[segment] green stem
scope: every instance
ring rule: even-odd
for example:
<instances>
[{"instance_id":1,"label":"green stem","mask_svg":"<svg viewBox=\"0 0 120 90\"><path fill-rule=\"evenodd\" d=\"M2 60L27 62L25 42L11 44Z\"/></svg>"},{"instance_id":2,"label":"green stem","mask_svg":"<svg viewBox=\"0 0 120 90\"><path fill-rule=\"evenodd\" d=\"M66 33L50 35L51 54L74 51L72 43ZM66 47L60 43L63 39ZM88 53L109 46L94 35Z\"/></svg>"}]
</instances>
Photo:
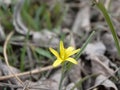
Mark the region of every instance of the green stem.
<instances>
[{"instance_id":1,"label":"green stem","mask_svg":"<svg viewBox=\"0 0 120 90\"><path fill-rule=\"evenodd\" d=\"M95 4L102 13L105 18L106 21L110 29L114 39L116 47L118 51L118 52L120 56L120 47L118 38L114 27L111 19L107 11L102 2L95 0L94 1Z\"/></svg>"},{"instance_id":2,"label":"green stem","mask_svg":"<svg viewBox=\"0 0 120 90\"><path fill-rule=\"evenodd\" d=\"M59 90L62 90L62 83L65 76L65 63L63 63L62 66L62 73L59 85Z\"/></svg>"},{"instance_id":3,"label":"green stem","mask_svg":"<svg viewBox=\"0 0 120 90\"><path fill-rule=\"evenodd\" d=\"M95 31L92 31L92 32L89 36L88 38L83 45L78 53L76 54L74 58L77 60L78 60L81 55L88 44L92 38L95 33ZM69 71L73 65L72 63L68 63L66 67L67 69L67 71Z\"/></svg>"},{"instance_id":4,"label":"green stem","mask_svg":"<svg viewBox=\"0 0 120 90\"><path fill-rule=\"evenodd\" d=\"M78 60L84 50L92 38L95 33L95 31L92 31L92 32L89 36L85 43L83 45L80 50L80 53L79 51L77 55L76 53L75 59Z\"/></svg>"}]
</instances>

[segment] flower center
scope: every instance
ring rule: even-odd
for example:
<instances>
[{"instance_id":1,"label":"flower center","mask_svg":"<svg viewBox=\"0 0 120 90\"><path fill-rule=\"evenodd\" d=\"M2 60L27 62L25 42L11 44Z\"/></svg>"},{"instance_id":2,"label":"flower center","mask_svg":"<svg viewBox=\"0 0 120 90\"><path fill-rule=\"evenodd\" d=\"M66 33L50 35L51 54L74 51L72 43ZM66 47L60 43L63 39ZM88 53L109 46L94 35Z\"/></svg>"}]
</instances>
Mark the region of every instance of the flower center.
<instances>
[{"instance_id":1,"label":"flower center","mask_svg":"<svg viewBox=\"0 0 120 90\"><path fill-rule=\"evenodd\" d=\"M64 60L66 59L65 53L61 55L61 59Z\"/></svg>"}]
</instances>

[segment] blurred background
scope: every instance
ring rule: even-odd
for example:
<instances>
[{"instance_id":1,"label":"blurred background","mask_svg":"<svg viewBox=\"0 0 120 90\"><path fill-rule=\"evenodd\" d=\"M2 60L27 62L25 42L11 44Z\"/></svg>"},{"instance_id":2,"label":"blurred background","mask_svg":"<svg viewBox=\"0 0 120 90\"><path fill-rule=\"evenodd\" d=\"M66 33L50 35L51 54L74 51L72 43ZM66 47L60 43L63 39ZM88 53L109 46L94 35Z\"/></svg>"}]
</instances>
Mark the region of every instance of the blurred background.
<instances>
[{"instance_id":1,"label":"blurred background","mask_svg":"<svg viewBox=\"0 0 120 90\"><path fill-rule=\"evenodd\" d=\"M96 31L92 39L88 44L80 58L78 59L79 64L74 66L70 72L67 74L63 83L63 90L90 90L91 86L97 85L94 90L120 90L120 72L119 68L120 64L120 58L116 49L112 35L106 22L103 15L101 14L99 10L92 2L92 0L0 0L0 77L9 75L11 73L8 67L5 62L5 58L3 53L4 45L6 39L10 32L14 32L7 45L7 49L6 49L8 61L14 73L24 72L33 70L37 68L41 68L46 67L52 64L56 58L49 52L49 47L55 48L53 49L59 50L59 42L61 39L65 43L65 47L72 46L76 48L80 48L85 42L88 38L92 31ZM58 86L60 81L61 74L60 67L54 69L53 68L42 72L38 72L37 74L29 74L19 77L27 86L26 80L30 82L31 90L58 90ZM118 37L120 37L120 0L99 0L102 1L110 16L113 22L115 29L117 33ZM19 82L14 78L9 79L0 80L0 90L23 90ZM111 76L109 79L109 74Z\"/></svg>"}]
</instances>

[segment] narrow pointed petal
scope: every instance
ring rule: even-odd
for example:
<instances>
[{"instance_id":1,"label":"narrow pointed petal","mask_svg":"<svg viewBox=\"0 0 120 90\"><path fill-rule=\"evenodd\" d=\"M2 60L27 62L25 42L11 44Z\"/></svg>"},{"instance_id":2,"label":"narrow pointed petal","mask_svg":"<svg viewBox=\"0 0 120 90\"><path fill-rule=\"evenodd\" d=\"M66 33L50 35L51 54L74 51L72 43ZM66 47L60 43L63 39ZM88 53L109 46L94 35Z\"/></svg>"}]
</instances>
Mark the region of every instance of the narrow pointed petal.
<instances>
[{"instance_id":1,"label":"narrow pointed petal","mask_svg":"<svg viewBox=\"0 0 120 90\"><path fill-rule=\"evenodd\" d=\"M66 52L70 52L74 50L74 47L68 47L66 50Z\"/></svg>"},{"instance_id":2,"label":"narrow pointed petal","mask_svg":"<svg viewBox=\"0 0 120 90\"><path fill-rule=\"evenodd\" d=\"M68 47L65 51L65 58L68 58L73 51L74 49L74 47Z\"/></svg>"},{"instance_id":3,"label":"narrow pointed petal","mask_svg":"<svg viewBox=\"0 0 120 90\"><path fill-rule=\"evenodd\" d=\"M59 66L62 62L63 61L58 59L53 63L53 67L55 67Z\"/></svg>"},{"instance_id":4,"label":"narrow pointed petal","mask_svg":"<svg viewBox=\"0 0 120 90\"><path fill-rule=\"evenodd\" d=\"M73 58L67 58L66 61L68 61L74 64L75 64L79 63Z\"/></svg>"},{"instance_id":5,"label":"narrow pointed petal","mask_svg":"<svg viewBox=\"0 0 120 90\"><path fill-rule=\"evenodd\" d=\"M78 49L73 51L72 51L67 54L66 56L68 57L75 54L76 53L80 51L80 49Z\"/></svg>"},{"instance_id":6,"label":"narrow pointed petal","mask_svg":"<svg viewBox=\"0 0 120 90\"><path fill-rule=\"evenodd\" d=\"M58 58L59 58L59 55L57 51L52 48L49 48L50 51Z\"/></svg>"},{"instance_id":7,"label":"narrow pointed petal","mask_svg":"<svg viewBox=\"0 0 120 90\"><path fill-rule=\"evenodd\" d=\"M60 54L61 58L65 58L64 57L65 53L64 55L65 51L63 41L60 41Z\"/></svg>"}]
</instances>

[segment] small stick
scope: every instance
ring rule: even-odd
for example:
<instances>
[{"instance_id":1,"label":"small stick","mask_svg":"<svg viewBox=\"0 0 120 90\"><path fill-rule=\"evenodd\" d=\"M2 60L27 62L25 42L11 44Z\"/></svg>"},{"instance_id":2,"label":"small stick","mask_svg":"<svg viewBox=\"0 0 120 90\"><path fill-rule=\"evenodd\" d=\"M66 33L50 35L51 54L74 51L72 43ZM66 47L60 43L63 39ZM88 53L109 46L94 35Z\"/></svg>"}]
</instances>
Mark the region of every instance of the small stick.
<instances>
[{"instance_id":1,"label":"small stick","mask_svg":"<svg viewBox=\"0 0 120 90\"><path fill-rule=\"evenodd\" d=\"M45 71L50 70L54 68L52 65L49 66L41 68L39 68L29 71L21 73L19 73L15 74L15 76L20 77L21 76L28 75L35 74ZM14 75L12 73L11 75L5 76L1 76L0 79L1 80L9 79L14 77Z\"/></svg>"},{"instance_id":2,"label":"small stick","mask_svg":"<svg viewBox=\"0 0 120 90\"><path fill-rule=\"evenodd\" d=\"M12 70L9 64L6 50L7 49L7 45L10 39L14 33L14 31L12 31L7 37L4 44L3 49L4 58L7 66L8 66L10 71L17 80L23 85L24 85L22 81L21 82L20 78L18 78Z\"/></svg>"}]
</instances>

